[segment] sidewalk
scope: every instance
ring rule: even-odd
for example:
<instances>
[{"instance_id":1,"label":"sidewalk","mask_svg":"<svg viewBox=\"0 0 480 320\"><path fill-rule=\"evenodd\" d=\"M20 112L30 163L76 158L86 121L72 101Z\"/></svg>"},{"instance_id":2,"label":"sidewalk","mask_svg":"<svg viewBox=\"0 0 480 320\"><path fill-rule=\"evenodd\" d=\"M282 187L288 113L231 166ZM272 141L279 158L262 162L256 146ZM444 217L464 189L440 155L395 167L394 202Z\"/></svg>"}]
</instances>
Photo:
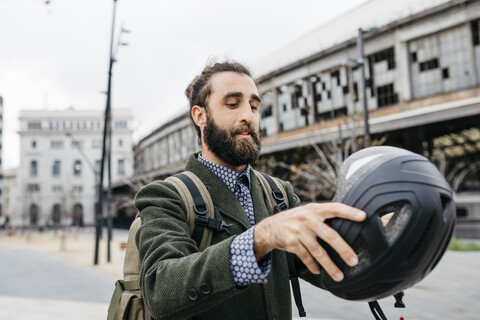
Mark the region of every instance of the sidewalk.
<instances>
[{"instance_id":1,"label":"sidewalk","mask_svg":"<svg viewBox=\"0 0 480 320\"><path fill-rule=\"evenodd\" d=\"M127 235L126 231L115 232L112 240L110 244L111 251L111 261L107 263L107 247L106 232L103 233L103 237L100 241L99 246L98 264L94 266L95 236L94 232L88 230L84 231L68 232L64 237L61 231L54 233L53 231L35 232L28 234L15 235L9 236L5 234L0 234L0 246L4 246L36 250L55 255L59 257L75 263L113 276L119 279L123 277L123 262L125 255L125 250L121 248L121 243L127 241ZM117 233L121 234L118 237Z\"/></svg>"}]
</instances>

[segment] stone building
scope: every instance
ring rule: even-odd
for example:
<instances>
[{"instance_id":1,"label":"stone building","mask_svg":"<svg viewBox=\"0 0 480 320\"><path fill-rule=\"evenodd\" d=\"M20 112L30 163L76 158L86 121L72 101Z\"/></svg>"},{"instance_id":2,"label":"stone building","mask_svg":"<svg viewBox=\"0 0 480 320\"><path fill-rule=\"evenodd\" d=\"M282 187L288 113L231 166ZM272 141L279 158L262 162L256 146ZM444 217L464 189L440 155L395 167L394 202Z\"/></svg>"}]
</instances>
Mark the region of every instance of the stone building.
<instances>
[{"instance_id":1,"label":"stone building","mask_svg":"<svg viewBox=\"0 0 480 320\"><path fill-rule=\"evenodd\" d=\"M94 225L94 207L97 200L97 185L101 162L104 119L104 112L100 110L75 110L71 108L63 111L39 110L23 110L20 114L20 163L17 173L17 196L18 200L16 214L11 223L18 226L37 226ZM133 174L132 134L132 116L130 110L114 109L112 113L112 151L111 155L112 171L112 181L120 180Z\"/></svg>"}]
</instances>

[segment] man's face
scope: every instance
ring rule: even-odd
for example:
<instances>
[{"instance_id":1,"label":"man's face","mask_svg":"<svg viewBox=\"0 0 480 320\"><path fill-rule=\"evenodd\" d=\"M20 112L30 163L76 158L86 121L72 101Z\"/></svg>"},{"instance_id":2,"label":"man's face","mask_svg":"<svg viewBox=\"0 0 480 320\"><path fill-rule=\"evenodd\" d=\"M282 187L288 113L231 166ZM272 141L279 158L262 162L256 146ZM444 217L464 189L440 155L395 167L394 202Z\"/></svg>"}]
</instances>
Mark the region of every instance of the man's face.
<instances>
[{"instance_id":1,"label":"man's face","mask_svg":"<svg viewBox=\"0 0 480 320\"><path fill-rule=\"evenodd\" d=\"M210 150L222 161L233 166L239 166L254 162L258 158L260 151L260 137L258 127L258 111L260 104L260 100L256 86L252 79L246 75L233 72L223 72L214 75L210 80L212 92L208 100L208 104L206 114L206 123L203 132L203 140Z\"/></svg>"}]
</instances>

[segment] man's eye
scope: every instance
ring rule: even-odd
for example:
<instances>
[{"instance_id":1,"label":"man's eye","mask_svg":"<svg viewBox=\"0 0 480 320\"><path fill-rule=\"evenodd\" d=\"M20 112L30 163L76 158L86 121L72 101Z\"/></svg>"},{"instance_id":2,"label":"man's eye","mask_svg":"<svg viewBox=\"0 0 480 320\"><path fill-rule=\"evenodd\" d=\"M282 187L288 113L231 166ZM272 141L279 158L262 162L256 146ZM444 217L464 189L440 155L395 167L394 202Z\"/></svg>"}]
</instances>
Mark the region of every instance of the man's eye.
<instances>
[{"instance_id":1,"label":"man's eye","mask_svg":"<svg viewBox=\"0 0 480 320\"><path fill-rule=\"evenodd\" d=\"M238 103L231 103L227 104L229 107L234 108L238 107Z\"/></svg>"},{"instance_id":2,"label":"man's eye","mask_svg":"<svg viewBox=\"0 0 480 320\"><path fill-rule=\"evenodd\" d=\"M251 109L256 111L257 109L258 111L258 106L252 105L251 104Z\"/></svg>"}]
</instances>

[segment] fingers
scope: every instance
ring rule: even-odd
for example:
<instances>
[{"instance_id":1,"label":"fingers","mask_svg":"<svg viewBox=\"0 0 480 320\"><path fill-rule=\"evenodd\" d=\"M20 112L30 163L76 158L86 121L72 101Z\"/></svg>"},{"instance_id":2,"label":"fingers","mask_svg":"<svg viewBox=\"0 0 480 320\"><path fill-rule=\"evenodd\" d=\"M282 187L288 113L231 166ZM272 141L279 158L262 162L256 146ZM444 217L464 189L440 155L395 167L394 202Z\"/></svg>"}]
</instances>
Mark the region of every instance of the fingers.
<instances>
[{"instance_id":1,"label":"fingers","mask_svg":"<svg viewBox=\"0 0 480 320\"><path fill-rule=\"evenodd\" d=\"M315 211L319 214L323 215L325 219L337 217L359 222L364 220L366 217L366 213L359 209L340 203L323 203L321 204L316 203L312 204L308 204L315 207Z\"/></svg>"},{"instance_id":2,"label":"fingers","mask_svg":"<svg viewBox=\"0 0 480 320\"><path fill-rule=\"evenodd\" d=\"M347 265L351 266L355 266L358 262L358 257L354 251L343 238L339 235L337 231L325 224L320 224L317 229L317 236L323 240L333 248L339 255L342 260L344 260Z\"/></svg>"},{"instance_id":3,"label":"fingers","mask_svg":"<svg viewBox=\"0 0 480 320\"><path fill-rule=\"evenodd\" d=\"M338 217L355 221L363 221L366 217L366 213L353 207L338 203L331 203L327 204L322 204L316 208L318 214L323 217L322 221L317 220L309 225L314 234L305 236L301 240L309 252L313 257L335 281L339 281L343 280L343 274L339 268L335 264L328 255L324 248L317 242L317 237L326 242L331 248L337 252L340 257L348 265L352 267L358 263L358 257L354 251L340 235L331 227L324 223L324 220L329 218Z\"/></svg>"},{"instance_id":4,"label":"fingers","mask_svg":"<svg viewBox=\"0 0 480 320\"><path fill-rule=\"evenodd\" d=\"M305 239L305 245L309 253L311 258L315 262L315 267L310 268L308 259L303 260L301 257L299 257L302 261L313 274L319 274L312 271L312 269L318 268L318 263L323 267L324 271L328 273L335 281L339 281L343 280L344 276L340 269L338 268L328 255L324 248L319 244L315 237L309 237Z\"/></svg>"}]
</instances>

